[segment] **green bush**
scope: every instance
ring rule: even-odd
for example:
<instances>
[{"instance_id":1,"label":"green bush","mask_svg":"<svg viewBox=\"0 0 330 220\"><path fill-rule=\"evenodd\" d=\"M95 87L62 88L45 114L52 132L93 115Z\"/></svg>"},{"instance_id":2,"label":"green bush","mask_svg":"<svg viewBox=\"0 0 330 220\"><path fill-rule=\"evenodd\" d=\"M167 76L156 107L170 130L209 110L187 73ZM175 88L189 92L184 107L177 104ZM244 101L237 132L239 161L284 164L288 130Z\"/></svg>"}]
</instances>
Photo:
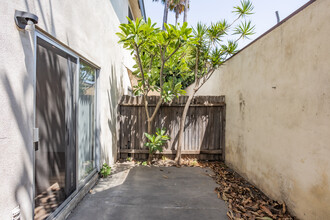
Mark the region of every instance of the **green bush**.
<instances>
[{"instance_id":1,"label":"green bush","mask_svg":"<svg viewBox=\"0 0 330 220\"><path fill-rule=\"evenodd\" d=\"M154 135L150 135L152 134L145 133L145 136L148 138L148 142L144 144L149 148L149 154L151 154L151 155L158 150L160 152L162 152L163 149L162 148L166 141L170 139L171 138L167 135L165 135L166 131L166 129L162 128L163 129L157 128L156 130L156 134Z\"/></svg>"},{"instance_id":2,"label":"green bush","mask_svg":"<svg viewBox=\"0 0 330 220\"><path fill-rule=\"evenodd\" d=\"M111 173L111 167L106 163L104 163L101 169L100 173L103 178L104 178L108 177Z\"/></svg>"}]
</instances>

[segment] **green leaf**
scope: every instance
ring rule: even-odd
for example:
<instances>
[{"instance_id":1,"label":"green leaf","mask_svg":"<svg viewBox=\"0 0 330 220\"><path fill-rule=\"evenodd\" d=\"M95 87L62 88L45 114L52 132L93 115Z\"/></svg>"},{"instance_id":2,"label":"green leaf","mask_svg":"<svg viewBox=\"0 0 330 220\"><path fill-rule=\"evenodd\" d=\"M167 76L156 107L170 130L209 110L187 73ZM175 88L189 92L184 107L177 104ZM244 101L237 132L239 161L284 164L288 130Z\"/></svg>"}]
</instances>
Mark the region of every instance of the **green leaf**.
<instances>
[{"instance_id":1,"label":"green leaf","mask_svg":"<svg viewBox=\"0 0 330 220\"><path fill-rule=\"evenodd\" d=\"M253 35L254 33L254 28L256 27L251 25L251 21L243 21L245 22L241 22L241 24L236 27L234 31L234 35L235 34L241 35L242 38L249 38L246 36Z\"/></svg>"},{"instance_id":2,"label":"green leaf","mask_svg":"<svg viewBox=\"0 0 330 220\"><path fill-rule=\"evenodd\" d=\"M244 16L253 14L253 11L254 7L250 1L248 0L242 0L240 3L242 4L239 6L234 7L234 9L233 13L237 14L240 17L244 17Z\"/></svg>"}]
</instances>

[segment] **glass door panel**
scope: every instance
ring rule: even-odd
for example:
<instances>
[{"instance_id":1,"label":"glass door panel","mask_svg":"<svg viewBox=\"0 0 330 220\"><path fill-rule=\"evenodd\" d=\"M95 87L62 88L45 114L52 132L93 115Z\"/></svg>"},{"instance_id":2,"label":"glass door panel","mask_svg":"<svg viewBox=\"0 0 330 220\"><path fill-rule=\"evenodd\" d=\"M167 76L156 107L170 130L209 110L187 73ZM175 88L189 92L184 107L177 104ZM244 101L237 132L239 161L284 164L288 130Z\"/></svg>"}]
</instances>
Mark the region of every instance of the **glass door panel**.
<instances>
[{"instance_id":1,"label":"glass door panel","mask_svg":"<svg viewBox=\"0 0 330 220\"><path fill-rule=\"evenodd\" d=\"M75 138L75 120L74 97L74 78L77 66L77 58L73 57L57 47L38 37L37 39L36 86L36 127L39 128L39 140L35 155L35 219L44 219L48 217L76 189L76 161Z\"/></svg>"},{"instance_id":2,"label":"glass door panel","mask_svg":"<svg viewBox=\"0 0 330 220\"><path fill-rule=\"evenodd\" d=\"M95 89L96 69L81 60L80 61L79 84L78 111L78 150L79 158L78 162L79 164L79 180L83 180L89 174L94 170L95 166Z\"/></svg>"}]
</instances>

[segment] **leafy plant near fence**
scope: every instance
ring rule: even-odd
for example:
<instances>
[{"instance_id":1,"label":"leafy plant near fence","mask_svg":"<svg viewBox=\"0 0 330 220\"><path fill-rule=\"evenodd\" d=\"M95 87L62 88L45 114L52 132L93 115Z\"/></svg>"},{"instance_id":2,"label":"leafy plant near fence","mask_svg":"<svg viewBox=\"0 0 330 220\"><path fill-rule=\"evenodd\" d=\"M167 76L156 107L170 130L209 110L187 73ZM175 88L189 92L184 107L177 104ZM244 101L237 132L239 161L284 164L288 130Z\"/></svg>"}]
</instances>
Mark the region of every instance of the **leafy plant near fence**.
<instances>
[{"instance_id":1,"label":"leafy plant near fence","mask_svg":"<svg viewBox=\"0 0 330 220\"><path fill-rule=\"evenodd\" d=\"M156 132L154 135L146 133L145 134L146 138L147 136L148 141L145 145L149 150L149 155L148 162L150 165L152 158L153 154L157 151L161 152L163 151L163 147L167 140L170 140L170 136L166 135L165 136L166 130L165 128L158 128L157 127Z\"/></svg>"},{"instance_id":2,"label":"leafy plant near fence","mask_svg":"<svg viewBox=\"0 0 330 220\"><path fill-rule=\"evenodd\" d=\"M106 163L104 163L100 171L101 176L104 178L108 177L111 173L111 167Z\"/></svg>"}]
</instances>

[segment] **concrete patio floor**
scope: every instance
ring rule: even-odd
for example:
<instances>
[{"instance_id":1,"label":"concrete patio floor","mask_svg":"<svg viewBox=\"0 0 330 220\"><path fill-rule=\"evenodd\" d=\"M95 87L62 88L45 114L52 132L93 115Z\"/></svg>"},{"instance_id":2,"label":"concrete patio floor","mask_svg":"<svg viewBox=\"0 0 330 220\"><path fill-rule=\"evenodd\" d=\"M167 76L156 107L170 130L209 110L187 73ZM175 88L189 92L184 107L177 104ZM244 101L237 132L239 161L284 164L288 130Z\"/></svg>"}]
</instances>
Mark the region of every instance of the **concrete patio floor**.
<instances>
[{"instance_id":1,"label":"concrete patio floor","mask_svg":"<svg viewBox=\"0 0 330 220\"><path fill-rule=\"evenodd\" d=\"M68 217L69 220L94 219L93 220L111 219L116 220L147 220L151 219L168 220L178 219L183 220L187 219L191 220L210 219L227 219L226 213L227 209L225 204L222 200L218 199L214 191L216 184L208 174L213 174L211 170L197 167L184 167L180 168L172 167L147 167L141 166L132 168L132 164L120 164L109 178L101 180L85 198L79 204Z\"/></svg>"}]
</instances>

